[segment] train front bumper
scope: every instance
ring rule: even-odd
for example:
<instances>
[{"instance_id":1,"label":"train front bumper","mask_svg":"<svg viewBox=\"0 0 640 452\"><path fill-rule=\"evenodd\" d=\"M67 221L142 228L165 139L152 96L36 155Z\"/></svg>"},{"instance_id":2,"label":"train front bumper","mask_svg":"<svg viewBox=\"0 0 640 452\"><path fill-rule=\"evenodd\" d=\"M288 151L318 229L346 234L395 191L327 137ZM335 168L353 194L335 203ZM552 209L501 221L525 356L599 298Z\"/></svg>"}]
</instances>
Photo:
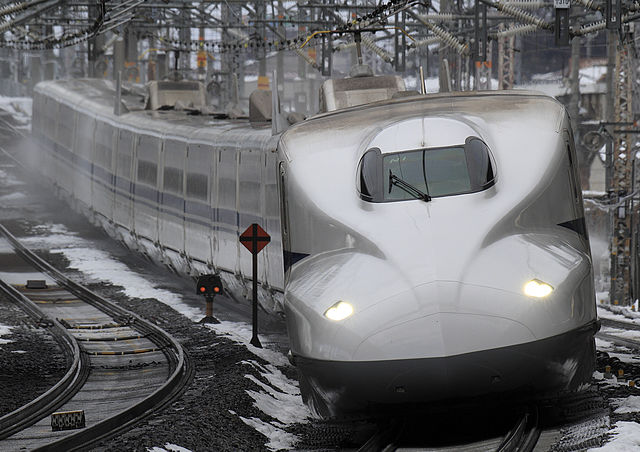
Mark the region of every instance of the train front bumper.
<instances>
[{"instance_id":1,"label":"train front bumper","mask_svg":"<svg viewBox=\"0 0 640 452\"><path fill-rule=\"evenodd\" d=\"M541 396L572 390L589 381L595 365L595 349L593 336L599 327L597 320L560 335L521 344L445 357L368 361L333 361L294 357L301 379L301 390L307 403L321 415L326 417L371 411L379 413L381 408L393 410L394 406L420 405L426 403L452 401L486 397Z\"/></svg>"}]
</instances>

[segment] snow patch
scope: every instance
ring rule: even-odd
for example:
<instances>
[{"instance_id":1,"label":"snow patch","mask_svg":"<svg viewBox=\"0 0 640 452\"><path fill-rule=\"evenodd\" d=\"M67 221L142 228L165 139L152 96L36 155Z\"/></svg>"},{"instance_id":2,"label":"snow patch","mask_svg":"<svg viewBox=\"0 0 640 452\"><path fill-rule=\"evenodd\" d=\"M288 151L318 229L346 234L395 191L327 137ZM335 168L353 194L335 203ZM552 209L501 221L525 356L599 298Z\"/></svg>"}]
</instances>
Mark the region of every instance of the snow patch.
<instances>
[{"instance_id":1,"label":"snow patch","mask_svg":"<svg viewBox=\"0 0 640 452\"><path fill-rule=\"evenodd\" d=\"M161 302L170 306L193 321L199 320L202 316L201 310L187 305L182 301L182 297L171 291L156 288L150 281L134 272L126 265L116 260L108 253L100 250L85 248L63 248L50 250L55 253L62 253L70 262L69 267L76 269L96 280L107 281L118 286L122 286L125 294L133 298L154 298Z\"/></svg>"},{"instance_id":2,"label":"snow patch","mask_svg":"<svg viewBox=\"0 0 640 452\"><path fill-rule=\"evenodd\" d=\"M0 201L4 201L19 200L24 198L27 196L22 192L14 192L9 194L0 197Z\"/></svg>"},{"instance_id":3,"label":"snow patch","mask_svg":"<svg viewBox=\"0 0 640 452\"><path fill-rule=\"evenodd\" d=\"M244 376L263 389L263 391L246 390L247 394L254 399L254 405L263 412L286 426L298 422L302 422L310 416L310 412L302 401L299 388L296 382L288 378L278 369L272 365L263 366L254 361L244 362L243 363L251 366L258 370L263 377L270 383L266 384L253 375L249 374Z\"/></svg>"},{"instance_id":4,"label":"snow patch","mask_svg":"<svg viewBox=\"0 0 640 452\"><path fill-rule=\"evenodd\" d=\"M633 422L620 421L615 423L615 427L608 432L612 435L611 441L599 448L588 449L588 452L637 452L640 448L640 424Z\"/></svg>"},{"instance_id":5,"label":"snow patch","mask_svg":"<svg viewBox=\"0 0 640 452\"><path fill-rule=\"evenodd\" d=\"M0 324L0 344L5 344L13 342L12 340L6 339L2 339L1 336L10 335L13 327L5 325Z\"/></svg>"},{"instance_id":6,"label":"snow patch","mask_svg":"<svg viewBox=\"0 0 640 452\"><path fill-rule=\"evenodd\" d=\"M254 417L250 418L245 418L240 415L240 419L246 424L250 426L267 437L269 441L266 446L269 450L274 451L283 449L288 450L292 448L298 439L292 434L285 431L271 424Z\"/></svg>"},{"instance_id":7,"label":"snow patch","mask_svg":"<svg viewBox=\"0 0 640 452\"><path fill-rule=\"evenodd\" d=\"M219 335L224 336L237 343L245 345L250 352L277 366L284 366L289 365L288 359L282 353L266 348L258 348L250 344L252 336L252 325L242 322L221 321L219 324L206 324L206 326L213 330Z\"/></svg>"},{"instance_id":8,"label":"snow patch","mask_svg":"<svg viewBox=\"0 0 640 452\"><path fill-rule=\"evenodd\" d=\"M611 399L611 404L617 407L614 412L620 414L638 412L640 411L640 396L630 396L626 398L617 398Z\"/></svg>"},{"instance_id":9,"label":"snow patch","mask_svg":"<svg viewBox=\"0 0 640 452\"><path fill-rule=\"evenodd\" d=\"M162 447L158 447L146 448L147 452L192 452L191 450L174 444L168 443L167 443Z\"/></svg>"}]
</instances>

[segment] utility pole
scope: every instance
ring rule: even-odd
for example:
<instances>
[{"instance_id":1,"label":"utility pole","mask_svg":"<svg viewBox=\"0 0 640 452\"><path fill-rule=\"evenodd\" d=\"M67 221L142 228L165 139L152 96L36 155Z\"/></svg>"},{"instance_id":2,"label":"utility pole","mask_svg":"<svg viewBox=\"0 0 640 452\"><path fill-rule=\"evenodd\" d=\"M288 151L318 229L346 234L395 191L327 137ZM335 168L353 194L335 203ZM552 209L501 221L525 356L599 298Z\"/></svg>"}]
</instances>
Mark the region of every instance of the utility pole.
<instances>
[{"instance_id":1,"label":"utility pole","mask_svg":"<svg viewBox=\"0 0 640 452\"><path fill-rule=\"evenodd\" d=\"M498 37L498 89L503 90L512 89L514 84L514 73L515 51L515 35L503 37ZM500 24L500 31L504 30L504 25Z\"/></svg>"},{"instance_id":2,"label":"utility pole","mask_svg":"<svg viewBox=\"0 0 640 452\"><path fill-rule=\"evenodd\" d=\"M614 304L623 304L627 305L633 302L632 279L635 258L632 245L632 239L636 234L637 224L632 223L635 216L632 200L633 195L633 170L636 148L635 135L623 130L614 134L612 155L613 171L611 179L611 184L608 188L612 203L616 206L612 214L611 274L610 301ZM614 128L629 129L634 120L633 109L633 50L630 40L619 44L615 57L615 68L612 74L612 78L614 86Z\"/></svg>"}]
</instances>

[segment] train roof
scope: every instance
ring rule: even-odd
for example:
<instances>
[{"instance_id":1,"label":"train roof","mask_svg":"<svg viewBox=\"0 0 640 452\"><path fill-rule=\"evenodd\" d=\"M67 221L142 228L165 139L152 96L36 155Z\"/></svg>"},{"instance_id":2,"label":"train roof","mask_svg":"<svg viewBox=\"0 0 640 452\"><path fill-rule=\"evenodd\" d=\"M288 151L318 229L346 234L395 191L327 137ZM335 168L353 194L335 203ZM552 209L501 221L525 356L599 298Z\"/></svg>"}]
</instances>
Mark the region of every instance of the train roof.
<instances>
[{"instance_id":1,"label":"train roof","mask_svg":"<svg viewBox=\"0 0 640 452\"><path fill-rule=\"evenodd\" d=\"M200 114L188 111L162 110L153 111L144 109L146 99L143 87L131 87L122 90L122 102L129 112L119 115L114 114L115 85L112 81L100 79L67 79L41 82L36 85L35 91L52 96L62 103L72 106L76 109L92 115L98 115L111 123L123 128L141 129L153 134L168 136L173 135L184 136L196 140L200 137L204 139L217 139L223 146L227 138L231 142L235 142L240 137L248 142L263 143L267 141L275 140L272 136L270 123L258 124L251 124L248 119L229 119L214 115Z\"/></svg>"},{"instance_id":2,"label":"train roof","mask_svg":"<svg viewBox=\"0 0 640 452\"><path fill-rule=\"evenodd\" d=\"M280 143L288 157L293 158L296 153L313 152L314 146L306 146L303 151L301 143L318 143L318 150L334 142L336 146L360 147L382 130L403 120L416 117L453 119L465 123L475 129L489 133L500 133L501 127L517 127L523 135L528 130L542 129L559 131L565 114L564 106L554 98L539 92L524 90L508 90L506 91L491 91L443 93L405 97L378 102L320 114L293 126L284 135Z\"/></svg>"}]
</instances>

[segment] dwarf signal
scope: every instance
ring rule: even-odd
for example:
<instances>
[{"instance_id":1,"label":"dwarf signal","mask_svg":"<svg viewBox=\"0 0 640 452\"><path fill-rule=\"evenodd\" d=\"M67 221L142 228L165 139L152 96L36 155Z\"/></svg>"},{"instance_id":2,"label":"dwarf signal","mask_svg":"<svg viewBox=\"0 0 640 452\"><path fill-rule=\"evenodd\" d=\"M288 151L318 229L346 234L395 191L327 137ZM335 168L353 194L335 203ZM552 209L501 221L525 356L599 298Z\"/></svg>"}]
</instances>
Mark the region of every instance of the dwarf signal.
<instances>
[{"instance_id":1,"label":"dwarf signal","mask_svg":"<svg viewBox=\"0 0 640 452\"><path fill-rule=\"evenodd\" d=\"M204 295L206 300L206 316L201 321L201 323L219 323L219 321L213 316L212 307L214 297L222 292L223 285L220 276L208 274L199 276L196 285L197 286L196 293Z\"/></svg>"}]
</instances>

